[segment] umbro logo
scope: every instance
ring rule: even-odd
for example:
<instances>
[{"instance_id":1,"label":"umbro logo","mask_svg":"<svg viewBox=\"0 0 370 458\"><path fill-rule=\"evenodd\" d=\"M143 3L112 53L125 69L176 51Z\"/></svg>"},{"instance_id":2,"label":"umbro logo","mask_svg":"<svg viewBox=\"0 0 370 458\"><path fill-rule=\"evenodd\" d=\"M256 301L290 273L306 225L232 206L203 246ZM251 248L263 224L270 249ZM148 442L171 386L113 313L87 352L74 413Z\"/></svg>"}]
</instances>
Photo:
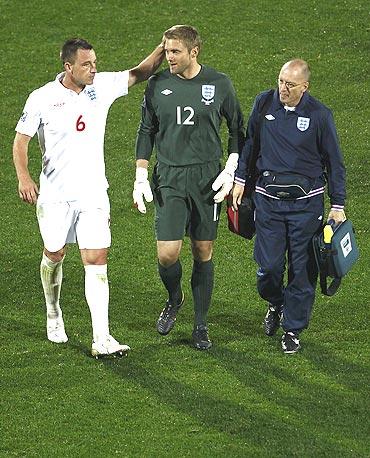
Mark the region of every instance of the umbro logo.
<instances>
[{"instance_id":1,"label":"umbro logo","mask_svg":"<svg viewBox=\"0 0 370 458\"><path fill-rule=\"evenodd\" d=\"M171 95L173 91L172 91L169 89L163 89L165 90L161 91L162 94L166 96L170 95L170 93Z\"/></svg>"},{"instance_id":2,"label":"umbro logo","mask_svg":"<svg viewBox=\"0 0 370 458\"><path fill-rule=\"evenodd\" d=\"M266 114L265 117L267 120L271 121L275 119L275 118L274 116L270 114Z\"/></svg>"}]
</instances>

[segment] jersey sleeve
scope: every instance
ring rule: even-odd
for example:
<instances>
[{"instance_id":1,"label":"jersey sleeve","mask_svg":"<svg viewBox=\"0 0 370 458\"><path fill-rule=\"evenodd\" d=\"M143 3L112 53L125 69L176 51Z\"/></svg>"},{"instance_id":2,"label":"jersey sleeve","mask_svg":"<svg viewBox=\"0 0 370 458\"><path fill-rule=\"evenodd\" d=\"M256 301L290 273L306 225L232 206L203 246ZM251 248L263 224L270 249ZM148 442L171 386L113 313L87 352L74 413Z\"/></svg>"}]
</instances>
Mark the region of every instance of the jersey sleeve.
<instances>
[{"instance_id":1,"label":"jersey sleeve","mask_svg":"<svg viewBox=\"0 0 370 458\"><path fill-rule=\"evenodd\" d=\"M236 95L235 90L230 80L227 77L225 91L226 95L221 106L221 114L225 117L229 133L228 142L228 154L235 153L241 154L245 138L243 114L242 113L239 102Z\"/></svg>"},{"instance_id":2,"label":"jersey sleeve","mask_svg":"<svg viewBox=\"0 0 370 458\"><path fill-rule=\"evenodd\" d=\"M102 72L97 74L98 77L101 84L101 90L110 98L112 103L115 100L120 97L128 94L129 69L125 71L113 72Z\"/></svg>"},{"instance_id":3,"label":"jersey sleeve","mask_svg":"<svg viewBox=\"0 0 370 458\"><path fill-rule=\"evenodd\" d=\"M328 192L332 208L336 208L340 209L344 207L346 195L345 186L345 167L342 153L340 149L333 116L330 110L326 110L324 119L322 119L321 124L323 127L321 133L321 151L323 155L326 167L328 178Z\"/></svg>"},{"instance_id":4,"label":"jersey sleeve","mask_svg":"<svg viewBox=\"0 0 370 458\"><path fill-rule=\"evenodd\" d=\"M155 139L155 135L158 131L159 125L152 102L153 94L153 86L150 80L146 89L141 108L142 114L137 134L135 152L136 150L136 159L144 159L149 160L154 146Z\"/></svg>"},{"instance_id":5,"label":"jersey sleeve","mask_svg":"<svg viewBox=\"0 0 370 458\"><path fill-rule=\"evenodd\" d=\"M245 141L240 155L239 156L238 166L235 175L235 183L242 185L244 185L248 169L249 158L252 151L253 143L253 139L255 132L258 119L258 106L260 98L260 95L256 97L253 105L250 116L248 121L247 130Z\"/></svg>"},{"instance_id":6,"label":"jersey sleeve","mask_svg":"<svg viewBox=\"0 0 370 458\"><path fill-rule=\"evenodd\" d=\"M16 126L15 131L21 134L27 135L33 137L37 131L41 123L41 113L40 108L41 102L38 96L38 92L34 90L29 96L24 107L22 114Z\"/></svg>"}]
</instances>

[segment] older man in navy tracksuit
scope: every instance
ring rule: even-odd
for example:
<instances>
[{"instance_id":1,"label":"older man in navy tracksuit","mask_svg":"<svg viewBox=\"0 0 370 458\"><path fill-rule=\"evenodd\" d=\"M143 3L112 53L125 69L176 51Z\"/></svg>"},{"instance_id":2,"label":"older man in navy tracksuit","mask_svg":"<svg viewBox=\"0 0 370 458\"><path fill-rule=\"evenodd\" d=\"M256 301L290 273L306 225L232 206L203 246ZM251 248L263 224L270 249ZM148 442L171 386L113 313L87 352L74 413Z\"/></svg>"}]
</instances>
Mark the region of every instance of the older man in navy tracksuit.
<instances>
[{"instance_id":1,"label":"older man in navy tracksuit","mask_svg":"<svg viewBox=\"0 0 370 458\"><path fill-rule=\"evenodd\" d=\"M345 219L344 209L345 195L345 170L331 111L307 92L311 72L305 61L297 59L286 63L280 71L278 85L266 114L260 121L260 148L257 162L258 178L255 190L256 220L256 236L254 256L259 268L257 272L257 285L260 296L268 302L268 308L264 323L265 333L270 336L275 334L281 323L283 329L282 348L285 353L296 353L300 347L299 333L308 326L315 295L317 271L311 242L314 234L321 229L324 211L324 190L327 181L331 208L327 219L333 219L337 224ZM256 97L249 121L246 141L235 175L235 185L233 191L233 205L235 209L241 202L249 160L259 117L259 108L269 92L263 92ZM284 276L286 261L288 277L284 287Z\"/></svg>"}]
</instances>

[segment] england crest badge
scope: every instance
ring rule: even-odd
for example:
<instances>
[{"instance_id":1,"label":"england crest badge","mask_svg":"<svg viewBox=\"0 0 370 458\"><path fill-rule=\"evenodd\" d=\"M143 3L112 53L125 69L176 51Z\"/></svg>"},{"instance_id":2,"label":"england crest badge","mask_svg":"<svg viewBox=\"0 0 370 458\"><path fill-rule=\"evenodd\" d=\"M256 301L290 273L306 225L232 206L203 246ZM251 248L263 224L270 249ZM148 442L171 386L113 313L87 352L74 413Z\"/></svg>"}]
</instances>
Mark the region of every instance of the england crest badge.
<instances>
[{"instance_id":1,"label":"england crest badge","mask_svg":"<svg viewBox=\"0 0 370 458\"><path fill-rule=\"evenodd\" d=\"M22 122L25 122L27 117L28 112L27 114L27 112L23 112L20 118L21 123Z\"/></svg>"},{"instance_id":2,"label":"england crest badge","mask_svg":"<svg viewBox=\"0 0 370 458\"><path fill-rule=\"evenodd\" d=\"M202 85L202 98L201 102L205 103L207 106L214 102L215 90L215 85Z\"/></svg>"},{"instance_id":3,"label":"england crest badge","mask_svg":"<svg viewBox=\"0 0 370 458\"><path fill-rule=\"evenodd\" d=\"M97 97L96 94L94 87L87 89L86 92L87 94L91 101L96 100Z\"/></svg>"},{"instance_id":4,"label":"england crest badge","mask_svg":"<svg viewBox=\"0 0 370 458\"><path fill-rule=\"evenodd\" d=\"M310 122L310 118L300 117L298 117L297 122L297 128L302 132L307 130L309 126Z\"/></svg>"}]
</instances>

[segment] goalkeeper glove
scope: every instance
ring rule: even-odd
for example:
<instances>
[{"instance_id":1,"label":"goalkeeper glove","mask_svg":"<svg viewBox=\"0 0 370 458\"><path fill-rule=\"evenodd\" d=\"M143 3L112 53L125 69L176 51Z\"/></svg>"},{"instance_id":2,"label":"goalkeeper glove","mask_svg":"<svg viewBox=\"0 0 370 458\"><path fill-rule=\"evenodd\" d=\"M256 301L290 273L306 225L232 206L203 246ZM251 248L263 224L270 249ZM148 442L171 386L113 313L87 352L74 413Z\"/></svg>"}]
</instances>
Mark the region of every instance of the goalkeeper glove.
<instances>
[{"instance_id":1,"label":"goalkeeper glove","mask_svg":"<svg viewBox=\"0 0 370 458\"><path fill-rule=\"evenodd\" d=\"M227 160L224 168L218 176L212 185L212 189L215 191L219 191L214 197L214 201L217 203L221 203L230 192L233 186L235 170L236 170L238 164L238 160L239 156L238 153L231 153Z\"/></svg>"},{"instance_id":2,"label":"goalkeeper glove","mask_svg":"<svg viewBox=\"0 0 370 458\"><path fill-rule=\"evenodd\" d=\"M148 170L143 167L137 167L136 170L136 180L135 178L133 193L132 192L134 204L138 209L141 213L146 214L146 207L144 201L144 197L146 202L150 202L153 201L153 196L148 178Z\"/></svg>"}]
</instances>

